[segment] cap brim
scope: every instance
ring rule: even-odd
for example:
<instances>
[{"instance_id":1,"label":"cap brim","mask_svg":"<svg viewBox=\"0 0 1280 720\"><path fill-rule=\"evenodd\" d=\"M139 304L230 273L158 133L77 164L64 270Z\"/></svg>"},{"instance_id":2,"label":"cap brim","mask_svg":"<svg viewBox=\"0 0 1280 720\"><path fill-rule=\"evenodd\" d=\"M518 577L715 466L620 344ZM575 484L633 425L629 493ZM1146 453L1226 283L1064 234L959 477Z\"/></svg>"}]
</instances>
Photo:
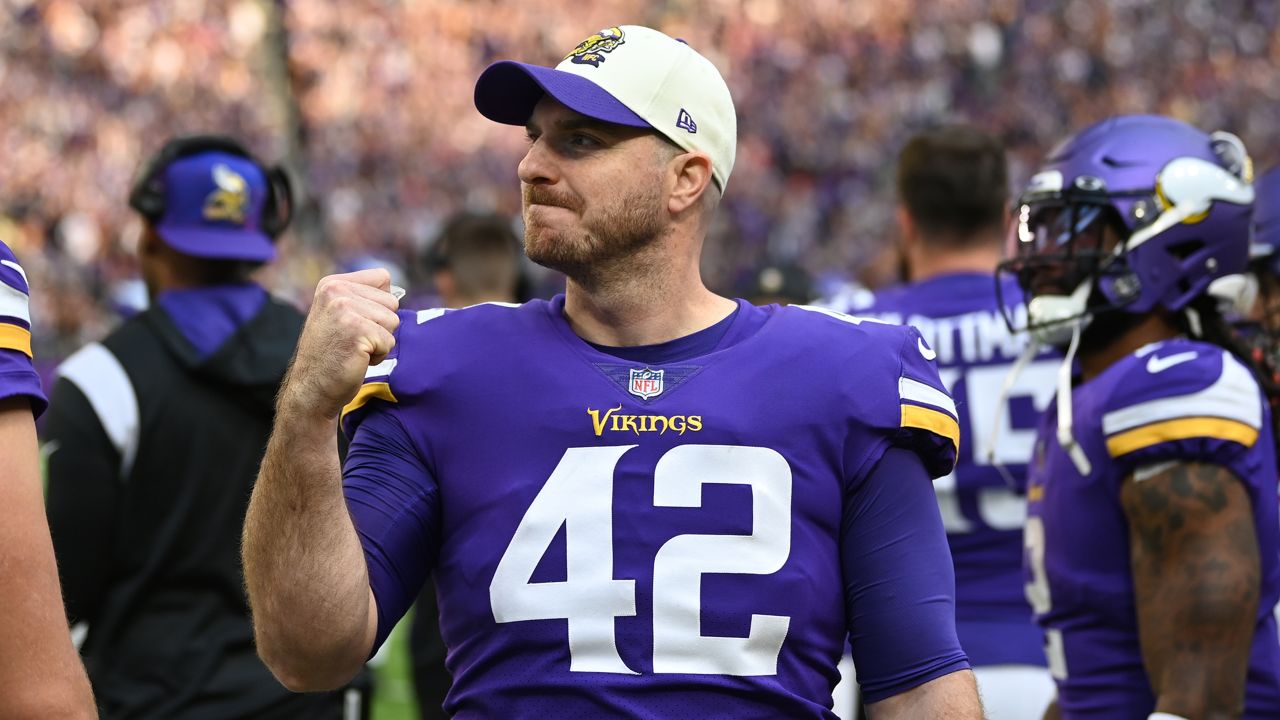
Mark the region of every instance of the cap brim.
<instances>
[{"instance_id":1,"label":"cap brim","mask_svg":"<svg viewBox=\"0 0 1280 720\"><path fill-rule=\"evenodd\" d=\"M509 61L501 61L491 65L483 71L476 83L474 98L475 105L481 114L495 122L512 125L525 125L532 115L534 108L544 95L548 95L575 112L605 122L628 126L648 128L652 126L598 85L583 77L551 68Z\"/></svg>"},{"instance_id":2,"label":"cap brim","mask_svg":"<svg viewBox=\"0 0 1280 720\"><path fill-rule=\"evenodd\" d=\"M155 229L160 238L173 249L183 254L199 258L214 260L236 260L250 262L266 262L272 260L276 253L275 245L265 233L239 230L208 228L178 228L160 223Z\"/></svg>"}]
</instances>

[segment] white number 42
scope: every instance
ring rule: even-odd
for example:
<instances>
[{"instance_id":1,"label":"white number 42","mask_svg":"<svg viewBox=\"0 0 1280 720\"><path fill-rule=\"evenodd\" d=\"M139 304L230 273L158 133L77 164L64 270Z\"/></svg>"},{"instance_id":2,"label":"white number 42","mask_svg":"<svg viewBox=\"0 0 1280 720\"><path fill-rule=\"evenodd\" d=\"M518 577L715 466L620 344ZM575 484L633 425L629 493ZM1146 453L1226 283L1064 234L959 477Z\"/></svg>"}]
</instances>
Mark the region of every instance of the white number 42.
<instances>
[{"instance_id":1,"label":"white number 42","mask_svg":"<svg viewBox=\"0 0 1280 720\"><path fill-rule=\"evenodd\" d=\"M787 461L769 448L689 444L674 448L661 457L654 472L654 506L700 508L703 483L743 484L752 487L752 535L679 535L668 540L655 555L653 574L653 672L744 676L776 674L778 657L789 628L790 617L752 614L747 638L701 635L700 586L704 573L771 574L782 568L790 555L792 475ZM615 637L615 618L636 615L635 580L613 578L613 476L620 458L636 445L568 449L524 515L498 565L490 586L490 602L497 623L566 618L571 671L637 674L620 658ZM534 571L563 524L566 532L567 563L565 581L531 583Z\"/></svg>"}]
</instances>

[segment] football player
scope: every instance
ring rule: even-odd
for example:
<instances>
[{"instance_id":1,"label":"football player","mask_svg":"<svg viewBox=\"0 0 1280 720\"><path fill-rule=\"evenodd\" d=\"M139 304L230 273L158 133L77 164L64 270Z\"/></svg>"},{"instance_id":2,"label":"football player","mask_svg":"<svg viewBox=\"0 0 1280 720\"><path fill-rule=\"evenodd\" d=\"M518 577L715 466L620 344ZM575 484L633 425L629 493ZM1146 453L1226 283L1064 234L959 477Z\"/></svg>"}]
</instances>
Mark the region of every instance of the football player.
<instances>
[{"instance_id":1,"label":"football player","mask_svg":"<svg viewBox=\"0 0 1280 720\"><path fill-rule=\"evenodd\" d=\"M1253 291L1245 309L1245 318L1239 325L1255 361L1263 371L1264 383L1274 389L1280 389L1280 166L1259 177L1254 184L1256 194L1253 219L1253 234L1250 257L1249 277ZM1273 414L1280 406L1273 403Z\"/></svg>"},{"instance_id":2,"label":"football player","mask_svg":"<svg viewBox=\"0 0 1280 720\"><path fill-rule=\"evenodd\" d=\"M1280 647L1271 610L1280 594L1280 522L1277 518L1275 453L1269 407L1248 353L1237 350L1216 298L1206 291L1213 280L1245 270L1252 202L1251 165L1238 138L1225 132L1209 134L1165 116L1123 116L1088 127L1056 148L1020 198L1010 257L1001 268L1014 274L1026 295L1027 324L1038 339L1066 349L1055 400L1042 421L1029 473L1029 515L1025 530L1027 593L1045 635L1046 654L1058 689L1057 710L1063 718L1280 718Z\"/></svg>"},{"instance_id":3,"label":"football player","mask_svg":"<svg viewBox=\"0 0 1280 720\"><path fill-rule=\"evenodd\" d=\"M91 718L97 715L87 675L73 645L66 618L52 543L45 514L34 418L44 411L48 403L32 361L28 284L25 273L8 247L0 242L0 459L4 469L0 476L0 608L0 718Z\"/></svg>"},{"instance_id":4,"label":"football player","mask_svg":"<svg viewBox=\"0 0 1280 720\"><path fill-rule=\"evenodd\" d=\"M554 68L501 61L487 69L476 84L475 105L492 121L524 127L530 144L519 166L529 258L567 274L566 293L551 301L397 313L387 274L370 271L322 280L293 366L246 524L244 557L260 652L287 685L302 690L341 684L384 639L432 571L454 680L445 708L455 718L637 717L830 718L837 660L848 636L875 718L978 718L981 714L968 663L955 637L952 566L929 478L950 472L959 440L955 408L917 331L799 307L757 307L710 293L698 274L701 245L733 166L737 119L728 87L713 65L688 45L650 28L622 25L591 36ZM340 410L352 441L344 469L339 467L334 432Z\"/></svg>"},{"instance_id":5,"label":"football player","mask_svg":"<svg viewBox=\"0 0 1280 720\"><path fill-rule=\"evenodd\" d=\"M1024 596L1022 574L1022 528L1025 517L1025 474L1039 415L1051 399L1056 361L1048 349L1010 372L1027 344L1026 333L1013 334L1003 319L992 279L1001 257L1007 222L1008 182L1004 151L997 138L975 128L952 124L912 136L899 155L897 172L899 247L908 282L875 293L870 302L835 309L916 327L936 354L942 380L956 400L961 429L960 455L954 472L934 483L955 566L957 632L974 670L987 716L993 720L1039 716L1053 697L1053 683L1047 671L1040 636ZM1017 294L1016 283L1006 280L1004 292Z\"/></svg>"}]
</instances>

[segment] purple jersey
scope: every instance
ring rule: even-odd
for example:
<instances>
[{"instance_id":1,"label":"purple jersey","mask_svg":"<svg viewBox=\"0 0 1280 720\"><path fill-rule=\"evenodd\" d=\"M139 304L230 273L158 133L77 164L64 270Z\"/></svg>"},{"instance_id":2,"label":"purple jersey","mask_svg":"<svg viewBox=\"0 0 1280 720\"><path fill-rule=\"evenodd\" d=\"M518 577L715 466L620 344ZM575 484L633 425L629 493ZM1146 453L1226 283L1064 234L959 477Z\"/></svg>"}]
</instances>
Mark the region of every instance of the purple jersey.
<instances>
[{"instance_id":1,"label":"purple jersey","mask_svg":"<svg viewBox=\"0 0 1280 720\"><path fill-rule=\"evenodd\" d=\"M957 629L963 647L974 665L1045 664L1041 635L1034 622L1023 590L1022 529L1026 514L1024 489L1026 469L1041 412L1052 399L1058 361L1051 350L1031 361L1017 377L1003 406L998 406L1003 385L1013 363L1027 346L1026 334L1012 334L1001 315L991 274L957 272L879 291L858 306L841 309L854 314L914 326L936 352L940 375L956 402L961 430L959 458L955 471L934 483L956 570ZM1020 293L1011 281L1005 292L1014 297Z\"/></svg>"},{"instance_id":2,"label":"purple jersey","mask_svg":"<svg viewBox=\"0 0 1280 720\"><path fill-rule=\"evenodd\" d=\"M365 386L343 416L353 446L344 471L347 500L365 549L380 619L378 643L414 597L427 571L433 571L454 684L445 707L456 717L834 717L829 710L840 652L848 635L879 698L967 666L951 627L950 567L928 479L951 471L958 433L954 408L916 331L804 308L755 308L743 301L727 327L716 326L715 349L644 365L601 351L572 333L559 299L516 306L491 304L455 311L403 312L394 355L369 370ZM900 533L927 507L936 539L935 587L926 598L898 595L871 607L879 585L891 586L914 568L885 559L913 543ZM927 494L877 515L852 500L897 492L875 469L908 450ZM921 647L928 628L892 626L917 611L913 603L932 605L950 640Z\"/></svg>"},{"instance_id":3,"label":"purple jersey","mask_svg":"<svg viewBox=\"0 0 1280 720\"><path fill-rule=\"evenodd\" d=\"M31 334L29 308L29 289L25 273L10 250L4 243L0 243L0 398L23 396L30 398L33 411L38 416L48 404L38 376L32 364Z\"/></svg>"},{"instance_id":4,"label":"purple jersey","mask_svg":"<svg viewBox=\"0 0 1280 720\"><path fill-rule=\"evenodd\" d=\"M1103 373L1073 390L1073 436L1090 461L1091 473L1082 475L1056 439L1057 417L1052 409L1043 419L1029 476L1029 513L1026 530L1027 595L1045 631L1050 670L1056 678L1063 718L1141 718L1154 710L1154 699L1141 658L1128 540L1128 525L1119 500L1121 483L1137 469L1166 462L1208 463L1226 468L1243 482L1252 502L1262 565L1260 602L1248 675L1245 718L1280 718L1280 643L1272 610L1280 596L1280 520L1277 516L1275 451L1269 435L1271 418L1256 381L1246 367L1220 347L1182 338L1147 346L1111 365Z\"/></svg>"}]
</instances>

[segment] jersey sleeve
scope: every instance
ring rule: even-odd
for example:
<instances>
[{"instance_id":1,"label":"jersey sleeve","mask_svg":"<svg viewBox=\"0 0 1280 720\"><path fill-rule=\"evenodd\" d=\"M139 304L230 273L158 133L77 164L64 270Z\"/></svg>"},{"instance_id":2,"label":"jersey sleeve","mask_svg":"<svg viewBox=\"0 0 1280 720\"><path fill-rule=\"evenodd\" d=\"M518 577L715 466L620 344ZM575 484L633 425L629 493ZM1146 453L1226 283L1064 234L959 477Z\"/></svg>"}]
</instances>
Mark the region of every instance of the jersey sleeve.
<instances>
[{"instance_id":1,"label":"jersey sleeve","mask_svg":"<svg viewBox=\"0 0 1280 720\"><path fill-rule=\"evenodd\" d=\"M361 387L355 396L341 411L341 424L343 432L349 440L353 438L359 425L369 413L377 410L382 405L393 405L399 402L392 385L394 371L399 366L403 337L408 334L408 328L416 323L415 314L408 311L398 311L401 322L394 335L396 342L386 357L376 365L371 365L367 370ZM394 378L399 383L404 373Z\"/></svg>"},{"instance_id":2,"label":"jersey sleeve","mask_svg":"<svg viewBox=\"0 0 1280 720\"><path fill-rule=\"evenodd\" d=\"M960 431L956 407L953 400L940 379L935 361L935 355L915 328L907 328L908 332L899 353L900 371L897 381L897 396L898 424L893 436L893 445L915 452L919 455L932 478L942 477L953 470L958 456Z\"/></svg>"},{"instance_id":3,"label":"jersey sleeve","mask_svg":"<svg viewBox=\"0 0 1280 720\"><path fill-rule=\"evenodd\" d=\"M383 361L369 368L360 391L342 411L343 430L350 443L343 467L344 496L364 552L370 585L378 609L378 626L372 653L377 650L414 601L434 564L439 542L439 510L438 489L429 461L410 430L402 400L412 398L418 389L414 372L404 363L410 356L405 347L418 321L413 312L401 312L401 324L396 334L397 344Z\"/></svg>"},{"instance_id":4,"label":"jersey sleeve","mask_svg":"<svg viewBox=\"0 0 1280 720\"><path fill-rule=\"evenodd\" d=\"M1107 452L1125 476L1137 468L1162 462L1199 462L1223 466L1245 479L1253 474L1250 451L1259 440L1264 421L1263 400L1260 388L1250 371L1228 351L1200 344L1163 348L1135 360L1106 402L1101 423Z\"/></svg>"},{"instance_id":5,"label":"jersey sleeve","mask_svg":"<svg viewBox=\"0 0 1280 720\"><path fill-rule=\"evenodd\" d=\"M860 339L841 360L845 373L840 380L844 402L849 410L852 422L844 450L846 477L852 488L862 482L887 449L895 446L917 454L931 478L943 477L953 470L958 456L960 429L954 402L940 379L933 351L914 327L887 324L880 321L821 311L845 322L861 326Z\"/></svg>"},{"instance_id":6,"label":"jersey sleeve","mask_svg":"<svg viewBox=\"0 0 1280 720\"><path fill-rule=\"evenodd\" d=\"M25 396L31 400L34 413L39 416L47 406L47 400L32 362L31 330L29 308L29 288L25 273L8 247L0 242L0 398Z\"/></svg>"},{"instance_id":7,"label":"jersey sleeve","mask_svg":"<svg viewBox=\"0 0 1280 720\"><path fill-rule=\"evenodd\" d=\"M914 688L937 677L969 667L956 635L955 610L955 576L949 547L930 479L918 455L902 449L888 449L858 491L845 496L841 532L841 560L849 638L865 701L873 703Z\"/></svg>"}]
</instances>

